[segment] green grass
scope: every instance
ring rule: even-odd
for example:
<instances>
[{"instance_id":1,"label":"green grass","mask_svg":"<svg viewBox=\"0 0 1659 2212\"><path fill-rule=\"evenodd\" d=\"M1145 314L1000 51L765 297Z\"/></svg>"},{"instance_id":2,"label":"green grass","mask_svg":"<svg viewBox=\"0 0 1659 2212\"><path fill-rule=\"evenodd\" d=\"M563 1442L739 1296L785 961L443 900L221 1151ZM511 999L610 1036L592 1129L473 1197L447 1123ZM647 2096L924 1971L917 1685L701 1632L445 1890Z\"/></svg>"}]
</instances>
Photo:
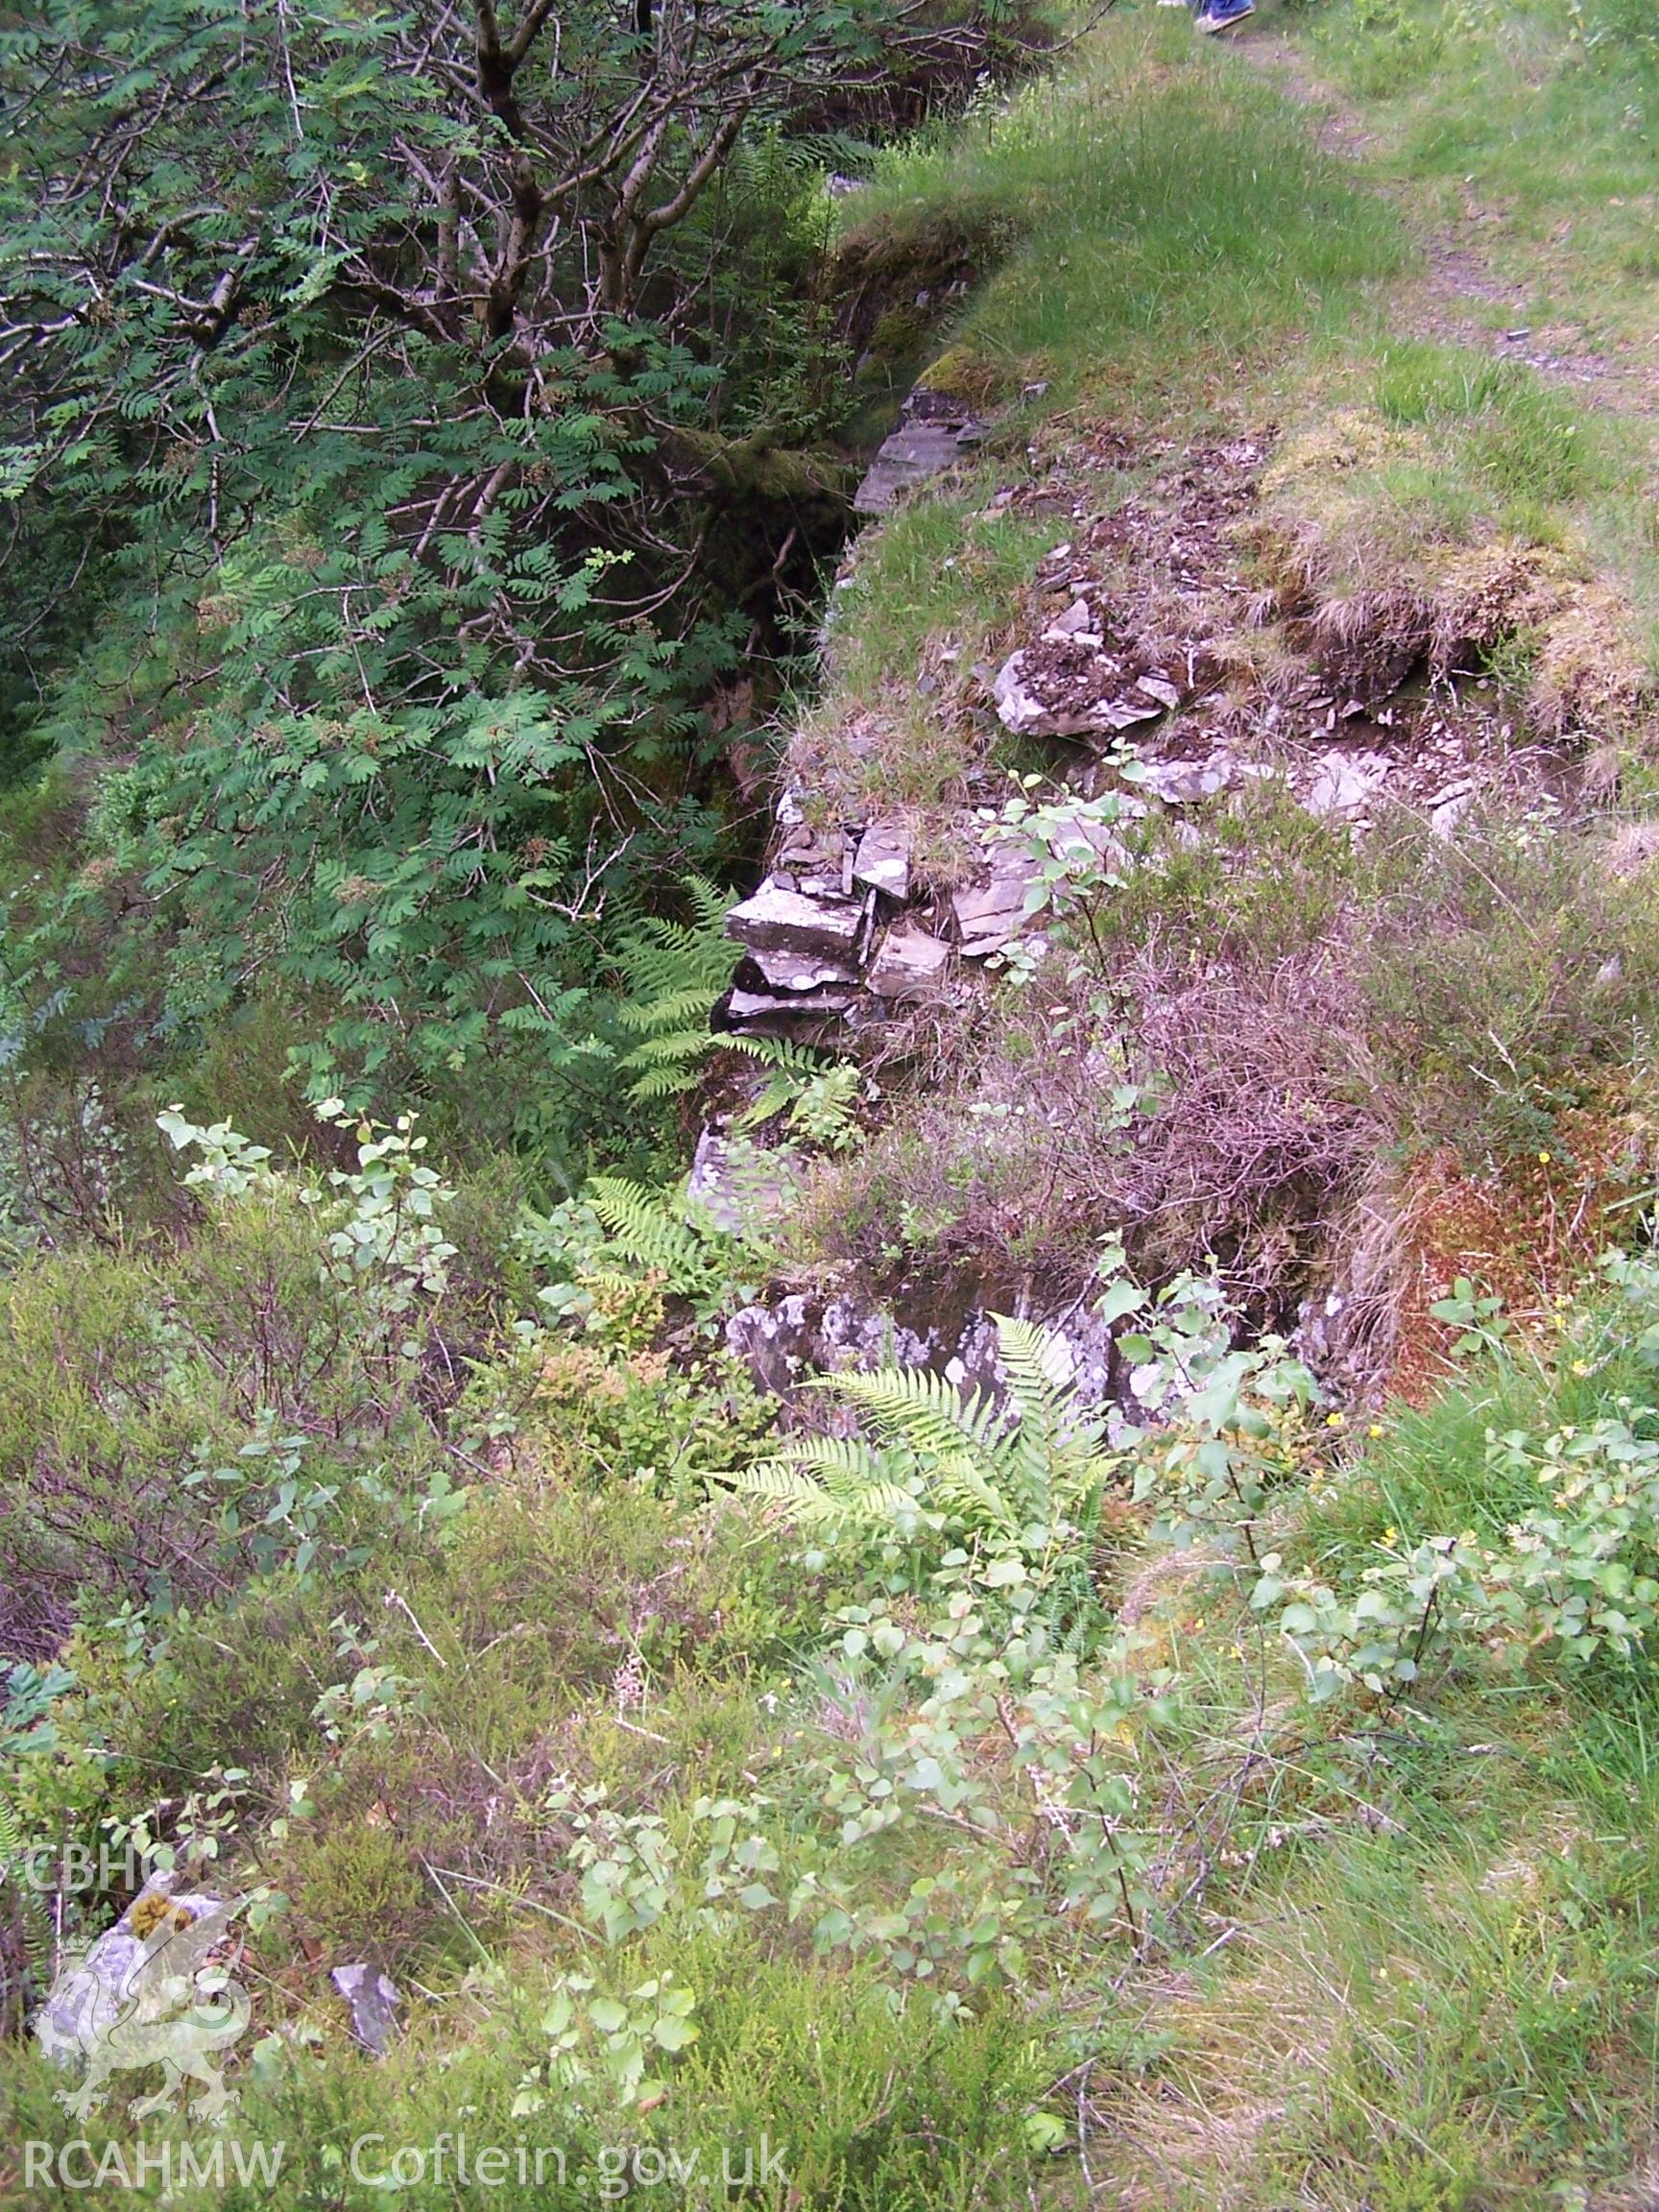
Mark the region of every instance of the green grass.
<instances>
[{"instance_id":1,"label":"green grass","mask_svg":"<svg viewBox=\"0 0 1659 2212\"><path fill-rule=\"evenodd\" d=\"M942 820L1002 756L995 734L967 709L961 680L1010 621L1041 551L1065 535L1064 518L1011 517L985 511L993 491L1027 481L1026 439L1036 438L1042 470L1094 420L1144 429L1178 408L1228 423L1291 335L1352 314L1406 256L1393 212L1313 149L1293 113L1256 85L1243 92L1181 22L1134 12L1090 33L1063 72L883 156L872 183L847 204L854 242L878 246L898 266L924 265L934 233L983 238L994 263L966 309L941 336L945 379L1012 403L1028 383L1046 386L1041 398L1015 411L968 482L919 495L859 545L829 610L826 696L794 749L815 790L854 809L874 797L913 811L937 847L949 845ZM876 716L879 750L844 742L853 713Z\"/></svg>"},{"instance_id":2,"label":"green grass","mask_svg":"<svg viewBox=\"0 0 1659 2212\"><path fill-rule=\"evenodd\" d=\"M1646 0L1323 0L1289 18L1304 28L1312 66L1362 106L1367 169L1401 192L1434 262L1455 246L1468 273L1448 267L1440 280L1439 318L1480 331L1526 330L1517 349L1566 365L1541 399L1543 420L1498 443L1461 441L1522 533L1550 543L1565 522L1589 560L1617 576L1632 606L1637 648L1650 666L1659 664L1659 575L1651 522L1654 463L1651 335L1659 301L1659 51Z\"/></svg>"},{"instance_id":3,"label":"green grass","mask_svg":"<svg viewBox=\"0 0 1659 2212\"><path fill-rule=\"evenodd\" d=\"M1307 13L1316 63L1363 99L1377 161L1426 193L1448 223L1468 207L1479 211L1478 251L1529 305L1527 318L1545 324L1575 321L1588 340L1643 339L1650 328L1659 264L1654 260L1654 191L1659 188L1659 50L1646 0L1516 0L1514 5L1453 5L1447 0L1334 0ZM1469 311L1501 325L1514 320L1509 301L1474 302Z\"/></svg>"},{"instance_id":4,"label":"green grass","mask_svg":"<svg viewBox=\"0 0 1659 2212\"><path fill-rule=\"evenodd\" d=\"M206 2153L213 2140L283 2147L276 2185L239 2184L228 2157L225 2189L176 2186L168 2200L191 2212L363 2212L388 2202L424 2212L482 2201L517 2212L567 2212L618 2198L661 2206L723 2200L722 2173L756 2177L741 2201L895 2212L950 2212L1028 2202L1034 2164L1020 2136L1021 2111L1045 2084L1044 2063L1026 2020L994 1999L953 2032L931 2032L886 2004L867 1974L829 1978L743 1943L703 1941L663 1948L658 1966L713 1991L701 2038L678 2070L674 2097L623 2128L555 2097L527 2104L522 2086L546 2058L545 1984L533 1973L481 1972L463 2002L467 2038L417 2037L381 2062L345 2055L256 2068L222 2131L151 2120L143 2142ZM12 2069L8 2084L9 2154L26 2140L63 2141L64 2118L52 2099L59 2079L40 2061ZM70 2161L81 2190L52 2182L12 2192L0 2168L0 2202L37 2212L85 2201L83 2168ZM464 2129L473 2152L506 2146L505 2167L464 2189L456 2181L454 2136ZM110 2139L133 2158L133 2134L94 2122L84 2131L98 2148ZM396 2190L375 2181L405 2145L417 2159ZM674 2181L671 2154L701 2187ZM768 2153L782 2163L761 2183ZM434 2145L449 2141L447 2169Z\"/></svg>"},{"instance_id":5,"label":"green grass","mask_svg":"<svg viewBox=\"0 0 1659 2212\"><path fill-rule=\"evenodd\" d=\"M1269 337L1331 310L1334 301L1399 270L1403 248L1393 214L1312 148L1295 118L1256 86L1244 91L1214 57L1193 45L1187 23L1135 12L1094 33L1063 75L1030 85L1006 105L887 156L856 206L857 223L895 228L937 220L940 210L996 211L1023 234L970 305L952 335L956 343L1014 377L1051 377L1050 402L1142 386L1155 390L1259 349Z\"/></svg>"},{"instance_id":6,"label":"green grass","mask_svg":"<svg viewBox=\"0 0 1659 2212\"><path fill-rule=\"evenodd\" d=\"M920 230L942 205L1012 242L949 337L951 373L972 363L1002 394L1046 377L1051 397L1015 421L1046 459L1095 422L1194 439L1227 418L1285 426L1268 515L1298 542L1314 600L1417 591L1431 604L1472 592L1488 556L1514 547L1527 565L1486 646L1497 697L1545 717L1588 669L1562 712L1582 744L1643 745L1659 590L1649 489L1652 433L1626 382L1555 377L1491 349L1484 332L1532 321L1549 354L1649 343L1657 296L1654 26L1642 5L1336 0L1285 13L1313 60L1358 100L1369 143L1358 170L1324 158L1242 60L1195 49L1186 23L1141 9L1108 25L1061 82L889 158L856 221ZM1117 1986L1130 2001L1090 2082L1092 2186L1107 2200L1247 2212L1455 2212L1644 2201L1659 2061L1649 1840L1659 1801L1659 1695L1649 1663L1488 1674L1474 1652L1395 1713L1298 1724L1295 1667L1213 1578L1166 1578L1149 1662L1172 1669L1182 1710L1144 1770L1179 1853L1201 1835L1202 1910L1166 1931L1170 1949ZM1402 1152L1448 1146L1475 1167L1557 1142L1557 1114L1640 1073L1654 1014L1655 941L1646 890L1613 882L1594 850L1497 816L1469 822L1450 849L1408 822L1384 826L1362 850L1261 792L1216 812L1196 850L1173 843L1106 910L1110 966L1147 943L1262 972L1340 946L1358 993L1354 1078L1393 1123ZM1335 1580L1359 1573L1387 1532L1477 1529L1494 1543L1537 1496L1491 1466L1488 1432L1588 1423L1651 1387L1623 1318L1592 1304L1559 1350L1474 1368L1427 1407L1390 1409L1335 1479L1278 1505L1286 1551ZM947 803L983 754L911 686L946 638L991 638L1019 613L1021 547L962 605L943 567L981 532L985 476L968 493L921 498L859 551L832 635L830 710L903 693L905 795ZM872 1146L831 1236L901 1247L953 1159L931 1095ZM1527 304L1470 298L1430 313L1427 274L1451 231ZM997 480L1022 480L1011 439Z\"/></svg>"},{"instance_id":7,"label":"green grass","mask_svg":"<svg viewBox=\"0 0 1659 2212\"><path fill-rule=\"evenodd\" d=\"M861 545L830 608L827 693L796 751L830 799L887 798L922 816L925 841L949 851L948 818L1002 757L963 674L1005 634L1048 532L986 513L990 493L1027 482L1029 442L1043 476L1096 421L1140 435L1279 422L1286 444L1266 512L1284 531L1293 576L1330 598L1417 587L1427 599L1458 588L1455 556L1502 542L1548 552L1563 577L1559 653L1539 680L1540 711L1619 718L1659 659L1659 558L1647 488L1651 433L1578 390L1465 342L1463 331L1413 337L1428 220L1403 214L1377 186L1406 162L1384 147L1363 168L1314 149L1304 120L1259 73L1192 40L1186 21L1140 8L1091 33L1061 74L886 156L873 182L847 204L853 239L923 257L932 231L983 238L996 266L942 340L945 378L1010 399L1035 382L1047 392L1015 412L966 487L921 494ZM1611 49L1562 63L1562 26L1536 9L1471 11L1454 41L1459 69L1402 69L1400 100L1427 132L1431 116L1496 108L1541 201L1551 193L1559 142L1521 120L1546 38L1578 159L1649 161L1607 106ZM1309 17L1317 54L1334 70L1338 45L1450 38L1451 10L1419 0L1339 0ZM1592 221L1586 256L1568 255L1587 293L1605 294L1607 276ZM1572 207L1599 208L1605 169L1594 166ZM843 742L854 714L875 715L878 744ZM1479 236L1502 258L1508 222ZM1608 588L1592 605L1579 586L1599 576ZM1529 637L1498 652L1537 653Z\"/></svg>"},{"instance_id":8,"label":"green grass","mask_svg":"<svg viewBox=\"0 0 1659 2212\"><path fill-rule=\"evenodd\" d=\"M1179 1673L1181 1707L1162 1745L1172 1820L1205 1821L1202 1927L1224 1937L1169 1994L1150 1975L1142 2032L1151 2056L1099 2093L1109 2172L1119 2186L1159 2184L1161 2203L1265 2212L1307 2200L1351 2212L1444 2212L1640 2200L1659 2074L1659 1989L1652 1906L1659 1787L1659 1679L1648 1657L1567 1671L1546 1658L1505 1671L1475 1649L1453 1652L1401 1703L1310 1728L1293 1716L1293 1669L1214 1580L1172 1584L1165 1650ZM1280 1496L1275 1538L1335 1579L1354 1575L1378 1546L1471 1524L1498 1542L1509 1518L1537 1500L1493 1483L1486 1447L1491 1431L1546 1431L1653 1403L1652 1370L1633 1356L1628 1316L1594 1295L1576 1305L1559 1353L1536 1346L1476 1361L1427 1407L1386 1414L1338 1475Z\"/></svg>"}]
</instances>

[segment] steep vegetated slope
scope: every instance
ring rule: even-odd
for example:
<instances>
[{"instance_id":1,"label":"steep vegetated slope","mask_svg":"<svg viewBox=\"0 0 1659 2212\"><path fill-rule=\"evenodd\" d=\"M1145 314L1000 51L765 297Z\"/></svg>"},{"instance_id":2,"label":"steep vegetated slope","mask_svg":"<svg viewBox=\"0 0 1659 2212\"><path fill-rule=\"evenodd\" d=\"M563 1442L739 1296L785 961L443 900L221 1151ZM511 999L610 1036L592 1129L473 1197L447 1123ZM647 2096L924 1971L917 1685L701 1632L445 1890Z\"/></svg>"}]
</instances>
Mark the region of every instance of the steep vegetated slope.
<instances>
[{"instance_id":1,"label":"steep vegetated slope","mask_svg":"<svg viewBox=\"0 0 1659 2212\"><path fill-rule=\"evenodd\" d=\"M4 1289L5 1781L0 1899L13 2025L84 1935L156 1909L116 1872L76 1885L110 1839L242 1904L225 1964L251 1995L232 2133L285 2146L277 2181L193 2192L203 2202L369 2205L400 2145L399 2201L467 2201L440 2136L564 2154L507 2163L493 2202L577 2203L607 2175L661 2202L1427 2207L1645 2204L1652 2193L1659 1326L1649 1084L1656 991L1652 431L1641 342L1659 278L1639 249L1658 190L1651 38L1628 7L1336 0L1270 20L1260 55L1201 49L1183 16L1126 6L1033 83L884 153L836 205L856 345L903 359L983 431L955 469L857 540L830 592L820 685L793 717L765 937L725 938L713 883L616 938L603 1113L704 1133L690 1185L638 1182L651 1142L589 1150L603 1171L559 1205L518 1159L446 1176L412 1125L326 1100L307 1156L285 1165L226 1122L162 1116L185 1186L142 1238L54 1167L94 1237L33 1236ZM16 2141L185 2141L187 2116L62 2112L63 2073L21 2037L0 2055ZM397 2031L372 2056L332 1975L364 1965L397 1985ZM5 2145L0 2183L31 2205L81 2198Z\"/></svg>"}]
</instances>

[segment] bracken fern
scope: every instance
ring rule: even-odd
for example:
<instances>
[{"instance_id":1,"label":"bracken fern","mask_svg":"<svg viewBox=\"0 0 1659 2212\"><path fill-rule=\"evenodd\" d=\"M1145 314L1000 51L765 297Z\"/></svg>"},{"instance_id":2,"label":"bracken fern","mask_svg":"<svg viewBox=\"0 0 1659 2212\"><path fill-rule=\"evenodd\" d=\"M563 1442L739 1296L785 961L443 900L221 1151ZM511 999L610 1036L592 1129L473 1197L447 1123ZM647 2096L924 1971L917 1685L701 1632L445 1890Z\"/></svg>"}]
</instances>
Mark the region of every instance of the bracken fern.
<instances>
[{"instance_id":1,"label":"bracken fern","mask_svg":"<svg viewBox=\"0 0 1659 2212\"><path fill-rule=\"evenodd\" d=\"M617 1014L620 1025L640 1040L619 1064L631 1075L633 1095L645 1100L680 1095L696 1084L702 1062L716 1043L709 1023L715 1003L730 985L739 948L723 933L731 895L699 875L685 878L692 918L685 923L655 918L646 919L618 942L617 957L627 981L628 997Z\"/></svg>"},{"instance_id":2,"label":"bracken fern","mask_svg":"<svg viewBox=\"0 0 1659 2212\"><path fill-rule=\"evenodd\" d=\"M998 1349L1009 1394L1002 1403L986 1391L963 1392L930 1369L896 1368L823 1380L858 1411L868 1437L799 1436L764 1463L720 1477L731 1489L776 1508L805 1527L864 1534L885 1532L908 1540L925 1530L943 1540L940 1549L968 1545L1041 1566L1086 1538L1096 1522L1101 1492L1118 1462L1102 1449L1103 1426L1079 1408L1063 1341L1024 1321L998 1316Z\"/></svg>"}]
</instances>

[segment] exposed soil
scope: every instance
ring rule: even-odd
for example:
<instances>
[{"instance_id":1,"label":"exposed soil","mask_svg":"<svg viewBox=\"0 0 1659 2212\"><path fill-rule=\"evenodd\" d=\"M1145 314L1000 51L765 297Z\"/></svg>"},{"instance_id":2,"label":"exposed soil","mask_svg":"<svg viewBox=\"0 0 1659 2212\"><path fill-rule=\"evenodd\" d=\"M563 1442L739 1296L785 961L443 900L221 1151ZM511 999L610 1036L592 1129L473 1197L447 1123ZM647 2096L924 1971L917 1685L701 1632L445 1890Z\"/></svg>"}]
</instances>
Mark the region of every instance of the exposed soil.
<instances>
[{"instance_id":1,"label":"exposed soil","mask_svg":"<svg viewBox=\"0 0 1659 2212\"><path fill-rule=\"evenodd\" d=\"M1436 634L1435 610L1406 596L1332 619L1332 609L1269 585L1254 549L1256 508L1275 437L1271 427L1205 445L1133 445L1118 431L1083 436L1068 446L1064 470L1011 501L1034 511L1069 513L1074 534L1044 562L1019 656L1021 682L1063 731L1101 723L1102 704L1119 703L1153 795L1179 805L1264 774L1283 773L1310 809L1365 829L1379 804L1409 806L1447 833L1478 796L1503 793L1512 804L1569 797L1577 776L1572 747L1532 739L1466 639ZM1091 770L1072 760L1071 779L1094 788L1110 777L1109 765ZM1144 487L1122 496L1123 472L1153 470ZM1112 742L1113 729L1100 726L1086 741L1096 749Z\"/></svg>"}]
</instances>

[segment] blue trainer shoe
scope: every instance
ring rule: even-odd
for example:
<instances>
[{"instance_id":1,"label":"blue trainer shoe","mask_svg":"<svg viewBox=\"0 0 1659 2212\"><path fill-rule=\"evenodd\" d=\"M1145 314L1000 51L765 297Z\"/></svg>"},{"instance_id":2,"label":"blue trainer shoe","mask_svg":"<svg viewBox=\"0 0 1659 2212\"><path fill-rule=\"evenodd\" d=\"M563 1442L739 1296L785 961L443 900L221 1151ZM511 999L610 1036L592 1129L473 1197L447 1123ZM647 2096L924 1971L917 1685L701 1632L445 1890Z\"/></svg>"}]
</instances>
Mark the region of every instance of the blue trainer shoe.
<instances>
[{"instance_id":1,"label":"blue trainer shoe","mask_svg":"<svg viewBox=\"0 0 1659 2212\"><path fill-rule=\"evenodd\" d=\"M1207 0L1207 4L1195 20L1195 28L1200 34L1213 35L1237 26L1255 12L1254 0Z\"/></svg>"}]
</instances>

